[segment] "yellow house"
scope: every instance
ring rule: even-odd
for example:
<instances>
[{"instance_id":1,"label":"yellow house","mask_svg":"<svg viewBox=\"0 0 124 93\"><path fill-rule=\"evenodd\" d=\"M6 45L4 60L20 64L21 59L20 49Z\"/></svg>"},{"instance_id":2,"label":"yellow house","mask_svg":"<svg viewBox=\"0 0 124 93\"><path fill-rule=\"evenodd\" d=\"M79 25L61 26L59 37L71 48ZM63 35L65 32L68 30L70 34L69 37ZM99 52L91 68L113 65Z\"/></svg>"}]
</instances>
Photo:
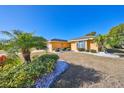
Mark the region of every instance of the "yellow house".
<instances>
[{"instance_id":1,"label":"yellow house","mask_svg":"<svg viewBox=\"0 0 124 93\"><path fill-rule=\"evenodd\" d=\"M93 50L95 50L97 53L99 50L98 46L94 41L94 36L84 36L82 37L76 38L69 40L69 42L71 45L71 50L74 51L80 51L78 49L84 48L82 49L86 50L90 50L88 51Z\"/></svg>"},{"instance_id":2,"label":"yellow house","mask_svg":"<svg viewBox=\"0 0 124 93\"><path fill-rule=\"evenodd\" d=\"M60 48L58 49L66 48L70 48L72 52L73 51L79 51L79 49L82 49L90 51L93 50L97 52L99 51L99 47L98 46L94 41L94 36L82 36L84 37L75 38L68 41L67 40L57 39L53 39L48 42L48 48L50 52L55 51L53 50Z\"/></svg>"},{"instance_id":3,"label":"yellow house","mask_svg":"<svg viewBox=\"0 0 124 93\"><path fill-rule=\"evenodd\" d=\"M54 50L59 48L60 49L65 48L69 48L70 47L70 43L66 40L58 39L53 39L49 41L48 44L48 48L49 52L55 51Z\"/></svg>"}]
</instances>

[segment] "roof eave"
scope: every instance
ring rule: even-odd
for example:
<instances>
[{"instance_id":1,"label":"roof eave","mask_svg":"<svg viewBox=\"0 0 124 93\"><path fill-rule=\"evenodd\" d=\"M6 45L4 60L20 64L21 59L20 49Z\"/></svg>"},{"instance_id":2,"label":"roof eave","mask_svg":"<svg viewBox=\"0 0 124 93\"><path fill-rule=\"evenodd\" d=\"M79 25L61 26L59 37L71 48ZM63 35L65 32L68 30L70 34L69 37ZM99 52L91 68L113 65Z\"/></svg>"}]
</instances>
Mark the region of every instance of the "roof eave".
<instances>
[{"instance_id":1,"label":"roof eave","mask_svg":"<svg viewBox=\"0 0 124 93\"><path fill-rule=\"evenodd\" d=\"M67 41L47 41L50 42L69 42Z\"/></svg>"},{"instance_id":2,"label":"roof eave","mask_svg":"<svg viewBox=\"0 0 124 93\"><path fill-rule=\"evenodd\" d=\"M90 38L86 39L82 39L72 40L67 41L69 42L73 42L84 41L89 40L93 40L95 38Z\"/></svg>"}]
</instances>

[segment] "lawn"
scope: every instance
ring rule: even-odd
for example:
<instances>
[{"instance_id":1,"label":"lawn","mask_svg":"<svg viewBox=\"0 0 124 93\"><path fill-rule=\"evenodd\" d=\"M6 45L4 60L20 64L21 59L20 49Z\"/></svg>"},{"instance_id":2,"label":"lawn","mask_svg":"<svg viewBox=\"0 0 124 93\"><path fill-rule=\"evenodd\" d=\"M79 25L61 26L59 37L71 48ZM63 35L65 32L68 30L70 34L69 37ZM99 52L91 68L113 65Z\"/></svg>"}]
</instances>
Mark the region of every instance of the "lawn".
<instances>
[{"instance_id":1,"label":"lawn","mask_svg":"<svg viewBox=\"0 0 124 93\"><path fill-rule=\"evenodd\" d=\"M65 87L63 88L72 87L107 87L105 88L112 87L124 87L124 59L114 58L101 57L87 54L84 54L72 52L64 52L66 53L61 53L59 54L60 58L61 59L65 60L70 64L70 68L62 75L61 74L60 80L59 80L56 82L54 87Z\"/></svg>"}]
</instances>

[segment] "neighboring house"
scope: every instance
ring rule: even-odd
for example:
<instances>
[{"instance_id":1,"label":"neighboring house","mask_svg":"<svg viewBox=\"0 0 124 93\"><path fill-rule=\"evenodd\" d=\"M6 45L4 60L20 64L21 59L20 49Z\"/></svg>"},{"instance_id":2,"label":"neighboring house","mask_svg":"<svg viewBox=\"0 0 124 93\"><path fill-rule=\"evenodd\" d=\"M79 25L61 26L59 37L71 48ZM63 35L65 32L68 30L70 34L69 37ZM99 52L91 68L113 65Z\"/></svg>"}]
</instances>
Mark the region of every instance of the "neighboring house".
<instances>
[{"instance_id":1,"label":"neighboring house","mask_svg":"<svg viewBox=\"0 0 124 93\"><path fill-rule=\"evenodd\" d=\"M51 52L56 49L59 48L66 48L70 47L72 51L78 51L80 47L81 50L81 48L85 50L95 50L97 53L99 50L98 45L94 42L94 38L96 37L92 36L82 36L84 37L75 38L68 41L67 40L57 39L53 39L48 42L48 48L50 52Z\"/></svg>"},{"instance_id":2,"label":"neighboring house","mask_svg":"<svg viewBox=\"0 0 124 93\"><path fill-rule=\"evenodd\" d=\"M63 48L67 48L70 47L70 43L66 40L58 39L53 39L49 41L48 42L48 49L50 52L54 51L54 50L59 48L59 49Z\"/></svg>"},{"instance_id":3,"label":"neighboring house","mask_svg":"<svg viewBox=\"0 0 124 93\"><path fill-rule=\"evenodd\" d=\"M78 51L79 48L82 48L86 50L95 50L97 53L99 50L98 45L94 42L94 38L96 37L92 36L84 36L82 37L76 38L69 40L69 42L71 45L71 50L74 51Z\"/></svg>"}]
</instances>

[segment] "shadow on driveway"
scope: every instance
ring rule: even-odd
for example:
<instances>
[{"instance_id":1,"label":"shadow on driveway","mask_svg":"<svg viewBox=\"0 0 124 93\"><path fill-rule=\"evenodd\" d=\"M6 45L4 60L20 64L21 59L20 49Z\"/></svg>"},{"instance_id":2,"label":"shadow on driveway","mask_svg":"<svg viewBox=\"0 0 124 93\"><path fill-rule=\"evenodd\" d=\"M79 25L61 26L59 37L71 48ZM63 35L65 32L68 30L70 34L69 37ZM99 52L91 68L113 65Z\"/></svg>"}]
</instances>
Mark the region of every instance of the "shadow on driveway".
<instances>
[{"instance_id":1,"label":"shadow on driveway","mask_svg":"<svg viewBox=\"0 0 124 93\"><path fill-rule=\"evenodd\" d=\"M55 82L54 87L57 88L76 88L81 87L86 85L83 84L88 84L95 83L99 82L102 77L101 75L102 75L100 72L95 70L91 68L87 68L82 66L70 64L70 68L63 74L61 75L59 80Z\"/></svg>"}]
</instances>

